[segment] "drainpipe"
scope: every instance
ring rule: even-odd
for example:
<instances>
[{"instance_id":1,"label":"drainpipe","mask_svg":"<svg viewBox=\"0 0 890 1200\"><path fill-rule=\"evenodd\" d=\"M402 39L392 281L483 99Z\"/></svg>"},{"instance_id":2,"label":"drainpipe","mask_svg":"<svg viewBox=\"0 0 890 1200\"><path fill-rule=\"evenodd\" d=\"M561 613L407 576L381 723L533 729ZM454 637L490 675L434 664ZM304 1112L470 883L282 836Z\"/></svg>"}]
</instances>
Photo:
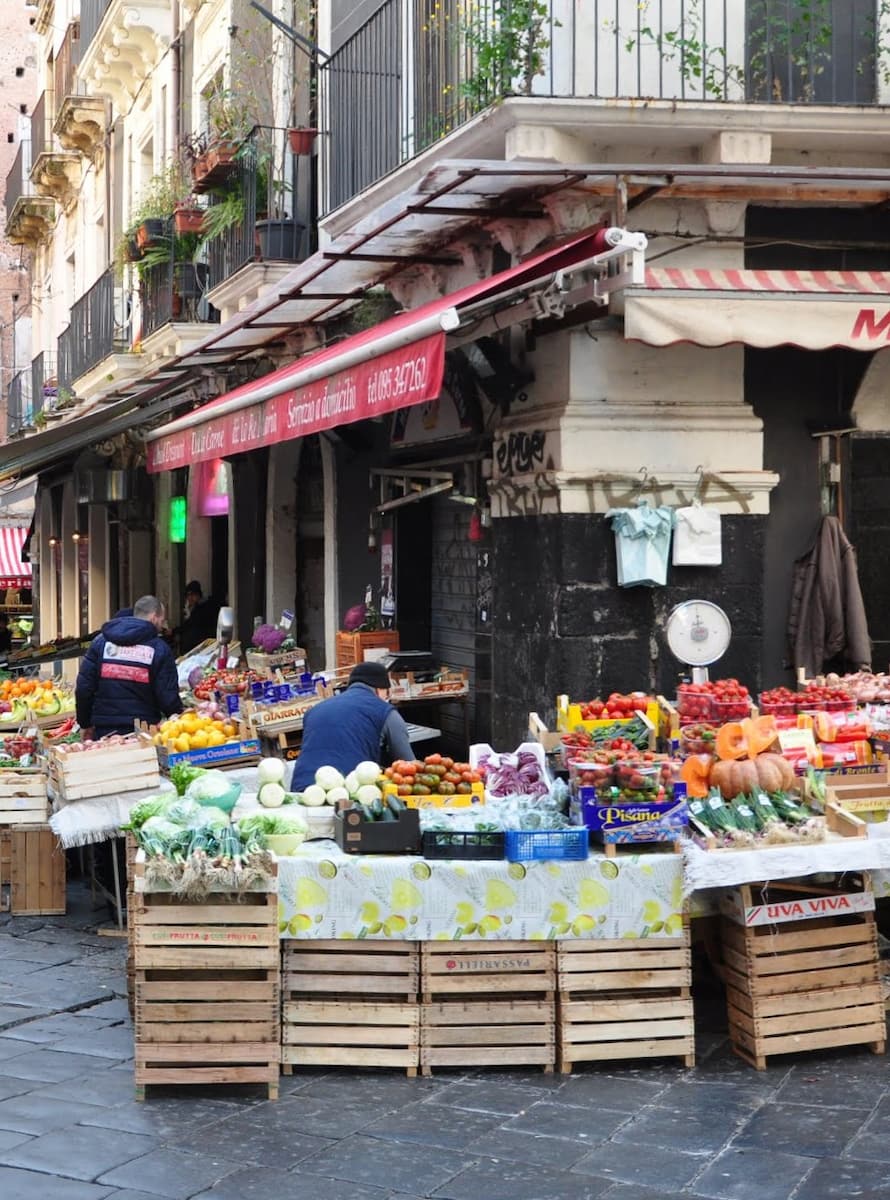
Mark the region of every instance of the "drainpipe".
<instances>
[{"instance_id":1,"label":"drainpipe","mask_svg":"<svg viewBox=\"0 0 890 1200\"><path fill-rule=\"evenodd\" d=\"M178 150L180 139L183 133L181 110L182 71L181 52L181 21L180 0L174 0L172 15L173 24L171 45L172 65L172 93L171 100L174 115L173 128L175 152L178 156Z\"/></svg>"}]
</instances>

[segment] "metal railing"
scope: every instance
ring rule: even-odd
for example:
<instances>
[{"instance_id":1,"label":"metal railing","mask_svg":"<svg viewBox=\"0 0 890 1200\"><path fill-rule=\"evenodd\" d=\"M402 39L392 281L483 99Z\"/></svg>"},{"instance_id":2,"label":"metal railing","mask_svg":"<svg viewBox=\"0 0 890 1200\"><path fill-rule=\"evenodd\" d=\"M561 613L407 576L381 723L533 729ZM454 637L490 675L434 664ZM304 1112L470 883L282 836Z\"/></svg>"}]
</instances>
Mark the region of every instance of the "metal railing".
<instances>
[{"instance_id":1,"label":"metal railing","mask_svg":"<svg viewBox=\"0 0 890 1200\"><path fill-rule=\"evenodd\" d=\"M207 264L188 261L175 261L171 254L169 261L160 263L143 270L140 285L143 336L147 337L166 324L173 321L192 323L215 323L219 321L219 312L206 301L209 272Z\"/></svg>"},{"instance_id":2,"label":"metal railing","mask_svg":"<svg viewBox=\"0 0 890 1200\"><path fill-rule=\"evenodd\" d=\"M30 382L30 373L23 370L16 373L10 382L7 393L7 437L16 433L30 423L31 419L30 406L30 398L27 393Z\"/></svg>"},{"instance_id":3,"label":"metal railing","mask_svg":"<svg viewBox=\"0 0 890 1200\"><path fill-rule=\"evenodd\" d=\"M113 0L81 0L80 7L80 41L82 50L86 50L96 35L106 12Z\"/></svg>"},{"instance_id":4,"label":"metal railing","mask_svg":"<svg viewBox=\"0 0 890 1200\"><path fill-rule=\"evenodd\" d=\"M69 24L56 57L54 67L54 88L57 109L66 97L83 94L85 90L84 85L76 78L76 69L81 57L80 21L74 21Z\"/></svg>"},{"instance_id":5,"label":"metal railing","mask_svg":"<svg viewBox=\"0 0 890 1200\"><path fill-rule=\"evenodd\" d=\"M508 94L532 97L850 105L873 105L879 102L879 84L887 85L889 19L883 0L621 0L442 0L433 7L425 0L387 0L318 70L318 114L324 136L319 142L321 212L332 210Z\"/></svg>"},{"instance_id":6,"label":"metal railing","mask_svg":"<svg viewBox=\"0 0 890 1200\"><path fill-rule=\"evenodd\" d=\"M53 146L52 124L53 114L53 97L51 92L44 91L40 96L35 105L30 119L31 139L31 161L33 165L43 153L52 150Z\"/></svg>"},{"instance_id":7,"label":"metal railing","mask_svg":"<svg viewBox=\"0 0 890 1200\"><path fill-rule=\"evenodd\" d=\"M55 383L50 384L49 380L54 380L55 372L55 357L47 352L41 352L31 361L31 387L32 407L35 415L42 411L51 411L55 406L58 390Z\"/></svg>"},{"instance_id":8,"label":"metal railing","mask_svg":"<svg viewBox=\"0 0 890 1200\"><path fill-rule=\"evenodd\" d=\"M113 268L109 268L85 294L71 306L69 326L58 338L57 351L59 389L70 390L76 380L112 353L128 349L129 313L129 298L120 288L116 288Z\"/></svg>"},{"instance_id":9,"label":"metal railing","mask_svg":"<svg viewBox=\"0 0 890 1200\"><path fill-rule=\"evenodd\" d=\"M12 167L6 178L5 191L5 203L6 215L8 220L18 200L34 193L29 176L31 164L31 144L29 139L23 139L16 154Z\"/></svg>"}]
</instances>

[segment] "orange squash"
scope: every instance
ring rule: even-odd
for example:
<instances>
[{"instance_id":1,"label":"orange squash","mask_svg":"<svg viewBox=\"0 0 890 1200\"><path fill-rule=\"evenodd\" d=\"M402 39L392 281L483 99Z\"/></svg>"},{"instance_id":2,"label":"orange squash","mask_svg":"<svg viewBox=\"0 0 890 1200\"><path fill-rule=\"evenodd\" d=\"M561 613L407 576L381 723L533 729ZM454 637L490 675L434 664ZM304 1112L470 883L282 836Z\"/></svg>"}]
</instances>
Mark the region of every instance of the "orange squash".
<instances>
[{"instance_id":1,"label":"orange squash","mask_svg":"<svg viewBox=\"0 0 890 1200\"><path fill-rule=\"evenodd\" d=\"M713 762L711 755L691 755L684 762L680 771L680 779L686 783L688 798L704 798L708 796L710 775Z\"/></svg>"},{"instance_id":2,"label":"orange squash","mask_svg":"<svg viewBox=\"0 0 890 1200\"><path fill-rule=\"evenodd\" d=\"M780 754L770 753L763 753L753 760L759 786L768 792L789 790L795 782L795 773L792 764Z\"/></svg>"},{"instance_id":3,"label":"orange squash","mask_svg":"<svg viewBox=\"0 0 890 1200\"><path fill-rule=\"evenodd\" d=\"M758 718L748 718L741 722L744 739L747 745L749 757L754 758L760 754L769 750L777 738L778 732L774 716L763 716Z\"/></svg>"},{"instance_id":4,"label":"orange squash","mask_svg":"<svg viewBox=\"0 0 890 1200\"><path fill-rule=\"evenodd\" d=\"M742 724L735 722L731 722L720 727L715 738L715 748L718 759L725 761L732 761L744 758L748 752Z\"/></svg>"},{"instance_id":5,"label":"orange squash","mask_svg":"<svg viewBox=\"0 0 890 1200\"><path fill-rule=\"evenodd\" d=\"M738 760L724 760L714 763L711 770L711 785L719 788L724 798L729 800L741 794L748 794L758 786L758 775L755 761L740 759Z\"/></svg>"}]
</instances>

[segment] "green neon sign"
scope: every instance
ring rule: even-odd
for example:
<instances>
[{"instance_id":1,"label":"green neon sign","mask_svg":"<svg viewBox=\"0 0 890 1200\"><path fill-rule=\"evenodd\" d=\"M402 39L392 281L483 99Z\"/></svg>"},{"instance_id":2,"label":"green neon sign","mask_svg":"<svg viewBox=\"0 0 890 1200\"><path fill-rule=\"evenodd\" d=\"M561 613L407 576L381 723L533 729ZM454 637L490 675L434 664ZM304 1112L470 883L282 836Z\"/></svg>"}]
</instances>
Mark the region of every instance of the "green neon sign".
<instances>
[{"instance_id":1,"label":"green neon sign","mask_svg":"<svg viewBox=\"0 0 890 1200\"><path fill-rule=\"evenodd\" d=\"M186 539L187 503L185 496L173 496L170 502L169 535L170 542L175 544L184 543Z\"/></svg>"}]
</instances>

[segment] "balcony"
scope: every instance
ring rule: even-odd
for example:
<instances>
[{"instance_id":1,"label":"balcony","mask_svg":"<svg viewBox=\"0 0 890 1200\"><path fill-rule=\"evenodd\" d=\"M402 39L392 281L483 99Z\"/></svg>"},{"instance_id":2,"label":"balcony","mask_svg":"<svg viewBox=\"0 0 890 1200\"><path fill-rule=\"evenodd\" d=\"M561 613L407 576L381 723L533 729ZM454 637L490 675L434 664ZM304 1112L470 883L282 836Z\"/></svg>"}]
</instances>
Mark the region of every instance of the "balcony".
<instances>
[{"instance_id":1,"label":"balcony","mask_svg":"<svg viewBox=\"0 0 890 1200\"><path fill-rule=\"evenodd\" d=\"M35 105L31 119L31 154L32 164L29 176L37 195L58 201L66 211L76 201L81 172L79 156L57 148L54 142L52 124L53 96L51 92L43 92Z\"/></svg>"},{"instance_id":2,"label":"balcony","mask_svg":"<svg viewBox=\"0 0 890 1200\"><path fill-rule=\"evenodd\" d=\"M15 374L10 382L7 394L7 439L26 433L31 426L32 418L30 389L31 385L31 378L30 371L21 370Z\"/></svg>"},{"instance_id":3,"label":"balcony","mask_svg":"<svg viewBox=\"0 0 890 1200\"><path fill-rule=\"evenodd\" d=\"M207 240L209 275L208 299L226 318L273 287L294 263L302 261L308 253L306 223L294 215L294 197L298 196L297 159L284 152L286 130L259 127L239 148L233 168L222 186L214 189L208 211L211 234ZM277 179L271 179L267 164L272 160L281 164Z\"/></svg>"},{"instance_id":4,"label":"balcony","mask_svg":"<svg viewBox=\"0 0 890 1200\"><path fill-rule=\"evenodd\" d=\"M63 150L82 155L93 161L103 144L106 119L106 103L100 96L86 96L84 84L77 76L77 69L80 59L80 23L76 21L69 24L54 64L54 87L56 114L53 129Z\"/></svg>"},{"instance_id":5,"label":"balcony","mask_svg":"<svg viewBox=\"0 0 890 1200\"><path fill-rule=\"evenodd\" d=\"M68 404L60 398L56 375L55 356L42 351L31 361L31 387L32 405L35 417L41 412L46 420L54 420L62 416Z\"/></svg>"},{"instance_id":6,"label":"balcony","mask_svg":"<svg viewBox=\"0 0 890 1200\"><path fill-rule=\"evenodd\" d=\"M110 385L128 379L139 372L140 356L129 353L131 322L131 296L115 282L113 269L108 269L97 281L71 308L69 327L58 337L57 350L59 396L67 400L75 395L78 400L99 399L110 390Z\"/></svg>"},{"instance_id":7,"label":"balcony","mask_svg":"<svg viewBox=\"0 0 890 1200\"><path fill-rule=\"evenodd\" d=\"M318 114L327 136L320 139L320 209L326 215L507 96L587 101L616 110L666 100L678 108L719 104L734 105L874 106L887 99L886 48L888 17L882 0L819 0L817 18L810 0L727 0L585 0L584 4L547 0L512 6L508 0L481 0L472 6L441 4L423 19L414 0L388 0L319 69ZM585 133L579 109L580 137Z\"/></svg>"},{"instance_id":8,"label":"balcony","mask_svg":"<svg viewBox=\"0 0 890 1200\"><path fill-rule=\"evenodd\" d=\"M16 155L12 168L6 179L5 204L7 216L6 225L7 241L33 249L47 240L55 219L55 207L52 200L38 195L30 179L31 153L31 140L23 140Z\"/></svg>"},{"instance_id":9,"label":"balcony","mask_svg":"<svg viewBox=\"0 0 890 1200\"><path fill-rule=\"evenodd\" d=\"M208 302L208 268L205 263L193 261L198 234L175 234L171 225L159 245L152 251L150 265L139 264L140 284L142 350L147 360L153 364L185 352L206 334L206 324L219 322L219 312Z\"/></svg>"},{"instance_id":10,"label":"balcony","mask_svg":"<svg viewBox=\"0 0 890 1200\"><path fill-rule=\"evenodd\" d=\"M151 74L170 45L173 29L171 0L140 0L139 5L132 5L123 0L81 0L80 27L80 58L77 74L89 94L109 97L118 115L127 112L144 82Z\"/></svg>"}]
</instances>

